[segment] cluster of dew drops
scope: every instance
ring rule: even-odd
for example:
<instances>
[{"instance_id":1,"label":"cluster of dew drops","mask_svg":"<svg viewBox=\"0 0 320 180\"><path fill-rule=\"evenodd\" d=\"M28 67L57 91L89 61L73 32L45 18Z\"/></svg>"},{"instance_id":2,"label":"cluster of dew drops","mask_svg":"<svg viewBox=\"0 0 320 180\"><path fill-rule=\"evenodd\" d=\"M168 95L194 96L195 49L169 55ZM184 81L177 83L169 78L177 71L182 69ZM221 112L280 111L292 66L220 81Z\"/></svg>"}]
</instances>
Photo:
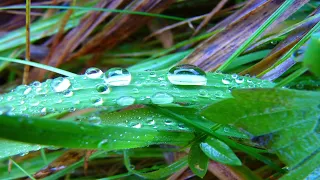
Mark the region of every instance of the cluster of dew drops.
<instances>
[{"instance_id":1,"label":"cluster of dew drops","mask_svg":"<svg viewBox=\"0 0 320 180\"><path fill-rule=\"evenodd\" d=\"M21 94L25 97L29 94L34 93L38 95L46 95L50 91L61 94L65 97L70 97L74 95L72 90L76 90L83 87L77 87L76 81L73 82L74 77L59 77L54 79L48 79L45 84L36 81L27 86L28 85L21 85L11 91L16 93ZM104 73L99 69L93 67L87 69L84 75L84 78L89 79L103 79L102 83L98 83L95 87L96 92L100 94L109 94L112 90L112 86L129 86L132 79L131 73L126 68L112 68ZM205 86L207 83L207 79L206 74L203 70L196 66L187 64L172 67L167 74L167 79L171 84L179 86ZM171 94L164 92L156 92L149 98L153 104L169 104L173 102L174 98ZM22 99L19 103L20 111L12 114L20 114L29 107L41 106L39 99L30 97L29 95L28 100ZM8 95L6 96L0 96L0 104L4 104L4 106L0 107L0 115L5 113L11 115L7 112L13 112L15 107L7 107L14 99L14 96ZM121 106L128 106L134 104L136 99L131 96L122 96L117 99L116 103ZM103 105L103 100L100 96L92 97L90 100L94 107ZM56 111L51 107L41 107L38 113L43 115ZM236 75L231 75L237 84L240 84L245 80L241 77ZM232 83L232 80L223 77L222 84L228 85ZM207 94L206 90L202 89L198 92L204 96ZM154 78L157 74L152 70L149 75ZM80 100L76 100L73 104L80 104ZM57 99L56 103L62 102L62 99ZM69 109L71 112L76 110L74 107ZM138 92L138 88L133 88Z\"/></svg>"},{"instance_id":2,"label":"cluster of dew drops","mask_svg":"<svg viewBox=\"0 0 320 180\"><path fill-rule=\"evenodd\" d=\"M129 86L132 79L131 73L126 68L112 68L104 73L99 69L93 67L87 69L84 75L85 79L103 79L103 83L98 83L95 87L96 92L100 94L109 94L112 90L111 86ZM179 86L205 86L207 83L207 79L206 74L203 70L196 66L186 64L172 67L167 74L167 79L171 84ZM45 94L50 90L56 93L62 93L65 97L69 97L73 96L73 92L70 87L74 90L78 88L72 81L72 77L67 78L65 77L58 77L58 78L46 80L48 81L42 84L37 81L32 83L28 86L24 85L19 86L12 92L19 92L26 96L27 95L35 90L37 94ZM157 92L151 96L150 99L153 104L169 104L174 101L174 97L166 92ZM133 128L140 128L143 126L152 126L152 128L157 128L157 126L154 118L150 118L144 123L143 121L126 123L125 126L129 126ZM174 129L185 130L189 129L183 124L174 122L170 120L161 120L162 123L157 125L171 126ZM116 104L123 106L131 105L135 103L135 98L128 96L123 96L116 100ZM101 123L101 120L99 116L93 116L88 118L89 123L92 123L97 125ZM100 106L104 103L101 97L98 97L91 100L94 106ZM3 107L0 107L0 114L11 114L7 112L13 111L13 106L9 111L7 106ZM11 96L0 96L0 102L10 103ZM243 78L233 75L232 77L237 83L241 84L244 80ZM230 79L222 79L222 84L228 85L232 83ZM28 104L31 106L38 106L40 102L36 100L30 100L32 104ZM39 111L45 115L50 107L44 107ZM104 139L99 143L99 147L107 143L110 139ZM150 72L150 76L154 77L156 76L155 72ZM24 100L21 100L20 105L24 105ZM201 91L202 95L207 92ZM72 111L76 110L72 107ZM80 102L78 99L78 105Z\"/></svg>"}]
</instances>

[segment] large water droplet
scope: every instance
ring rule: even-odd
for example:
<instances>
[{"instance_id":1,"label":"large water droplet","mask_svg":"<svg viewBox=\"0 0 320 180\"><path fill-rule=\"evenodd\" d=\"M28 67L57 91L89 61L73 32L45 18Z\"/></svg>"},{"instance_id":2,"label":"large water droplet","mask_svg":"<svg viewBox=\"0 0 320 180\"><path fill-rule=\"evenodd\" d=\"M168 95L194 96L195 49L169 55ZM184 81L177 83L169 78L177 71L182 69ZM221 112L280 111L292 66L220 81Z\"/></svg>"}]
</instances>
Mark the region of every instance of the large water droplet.
<instances>
[{"instance_id":1,"label":"large water droplet","mask_svg":"<svg viewBox=\"0 0 320 180\"><path fill-rule=\"evenodd\" d=\"M66 90L70 87L71 83L70 82L67 78L59 77L54 79L53 79L51 83L51 88L56 92L62 92Z\"/></svg>"},{"instance_id":2,"label":"large water droplet","mask_svg":"<svg viewBox=\"0 0 320 180\"><path fill-rule=\"evenodd\" d=\"M167 93L160 92L155 94L151 97L151 99L152 103L157 104L168 104L173 102L174 98L173 96Z\"/></svg>"},{"instance_id":3,"label":"large water droplet","mask_svg":"<svg viewBox=\"0 0 320 180\"><path fill-rule=\"evenodd\" d=\"M116 101L118 105L123 106L128 106L134 104L135 100L136 99L130 96L124 96L122 97L121 97Z\"/></svg>"},{"instance_id":4,"label":"large water droplet","mask_svg":"<svg viewBox=\"0 0 320 180\"><path fill-rule=\"evenodd\" d=\"M239 77L235 79L235 82L239 84L240 84L244 82L244 78L243 77Z\"/></svg>"},{"instance_id":5,"label":"large water droplet","mask_svg":"<svg viewBox=\"0 0 320 180\"><path fill-rule=\"evenodd\" d=\"M107 85L103 84L98 84L96 87L97 92L98 92L102 94L106 94L110 93L110 89Z\"/></svg>"},{"instance_id":6,"label":"large water droplet","mask_svg":"<svg viewBox=\"0 0 320 180\"><path fill-rule=\"evenodd\" d=\"M207 81L206 74L203 70L198 67L193 65L186 64L184 65L179 65L171 68L168 73L167 76L169 80L172 84L179 85L206 85Z\"/></svg>"},{"instance_id":7,"label":"large water droplet","mask_svg":"<svg viewBox=\"0 0 320 180\"><path fill-rule=\"evenodd\" d=\"M98 148L103 148L103 146L105 146L107 144L109 140L107 139L105 139L103 140L98 143Z\"/></svg>"},{"instance_id":8,"label":"large water droplet","mask_svg":"<svg viewBox=\"0 0 320 180\"><path fill-rule=\"evenodd\" d=\"M101 118L97 116L93 116L88 118L88 122L92 124L97 125L101 124Z\"/></svg>"},{"instance_id":9,"label":"large water droplet","mask_svg":"<svg viewBox=\"0 0 320 180\"><path fill-rule=\"evenodd\" d=\"M41 83L39 81L35 81L31 83L31 86L38 87L42 86L41 85Z\"/></svg>"},{"instance_id":10,"label":"large water droplet","mask_svg":"<svg viewBox=\"0 0 320 180\"><path fill-rule=\"evenodd\" d=\"M30 93L32 89L31 87L27 87L24 91L23 94L26 95Z\"/></svg>"},{"instance_id":11,"label":"large water droplet","mask_svg":"<svg viewBox=\"0 0 320 180\"><path fill-rule=\"evenodd\" d=\"M103 73L100 69L93 67L89 68L88 68L85 73L86 77L90 78L91 79L96 79L101 77Z\"/></svg>"},{"instance_id":12,"label":"large water droplet","mask_svg":"<svg viewBox=\"0 0 320 180\"><path fill-rule=\"evenodd\" d=\"M113 86L125 86L130 84L131 80L131 76L130 72L126 69L122 68L112 68L105 72L105 82L110 85Z\"/></svg>"}]
</instances>

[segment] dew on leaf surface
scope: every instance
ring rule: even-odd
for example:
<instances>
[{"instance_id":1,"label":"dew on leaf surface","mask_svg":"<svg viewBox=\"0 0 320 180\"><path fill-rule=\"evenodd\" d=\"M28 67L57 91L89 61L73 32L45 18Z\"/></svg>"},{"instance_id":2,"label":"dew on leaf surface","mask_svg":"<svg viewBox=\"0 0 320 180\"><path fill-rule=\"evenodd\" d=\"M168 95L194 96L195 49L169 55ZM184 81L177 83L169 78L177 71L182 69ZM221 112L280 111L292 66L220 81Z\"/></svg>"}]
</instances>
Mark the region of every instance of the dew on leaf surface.
<instances>
[{"instance_id":1,"label":"dew on leaf surface","mask_svg":"<svg viewBox=\"0 0 320 180\"><path fill-rule=\"evenodd\" d=\"M174 98L173 96L167 93L161 92L157 92L159 93L154 94L151 98L152 103L155 104L169 104L173 102Z\"/></svg>"},{"instance_id":2,"label":"dew on leaf surface","mask_svg":"<svg viewBox=\"0 0 320 180\"><path fill-rule=\"evenodd\" d=\"M69 80L69 79L61 77L60 77L53 79L51 83L51 88L56 92L62 92L68 89L71 85L70 81Z\"/></svg>"},{"instance_id":3,"label":"dew on leaf surface","mask_svg":"<svg viewBox=\"0 0 320 180\"><path fill-rule=\"evenodd\" d=\"M172 67L167 74L168 79L172 84L177 85L206 85L207 83L206 73L201 69L199 67L192 65L186 64L184 65L180 65Z\"/></svg>"},{"instance_id":4,"label":"dew on leaf surface","mask_svg":"<svg viewBox=\"0 0 320 180\"><path fill-rule=\"evenodd\" d=\"M136 99L130 96L122 96L124 97L119 97L121 98L117 99L116 103L121 106L128 106L134 104L135 100Z\"/></svg>"},{"instance_id":5,"label":"dew on leaf surface","mask_svg":"<svg viewBox=\"0 0 320 180\"><path fill-rule=\"evenodd\" d=\"M131 74L127 69L123 68L112 68L105 72L105 81L108 85L115 86L125 86L130 84L131 80Z\"/></svg>"},{"instance_id":6,"label":"dew on leaf surface","mask_svg":"<svg viewBox=\"0 0 320 180\"><path fill-rule=\"evenodd\" d=\"M89 68L88 68L85 73L85 76L89 78L90 79L96 79L101 77L103 73L100 69L93 67Z\"/></svg>"}]
</instances>

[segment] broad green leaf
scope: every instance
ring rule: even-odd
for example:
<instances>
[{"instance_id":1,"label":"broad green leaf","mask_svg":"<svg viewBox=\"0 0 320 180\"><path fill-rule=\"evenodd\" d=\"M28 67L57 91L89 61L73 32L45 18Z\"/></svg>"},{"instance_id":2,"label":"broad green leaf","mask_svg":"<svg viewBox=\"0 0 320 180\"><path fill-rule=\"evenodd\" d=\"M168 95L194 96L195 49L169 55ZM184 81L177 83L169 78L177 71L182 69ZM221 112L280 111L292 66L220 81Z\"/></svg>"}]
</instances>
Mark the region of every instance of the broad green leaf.
<instances>
[{"instance_id":1,"label":"broad green leaf","mask_svg":"<svg viewBox=\"0 0 320 180\"><path fill-rule=\"evenodd\" d=\"M193 173L202 178L204 177L207 172L209 160L208 156L205 155L207 154L204 154L200 147L200 143L196 142L191 146L188 156L188 161L189 167L192 171Z\"/></svg>"},{"instance_id":2,"label":"broad green leaf","mask_svg":"<svg viewBox=\"0 0 320 180\"><path fill-rule=\"evenodd\" d=\"M318 32L311 36L309 43L304 54L303 61L304 66L306 67L313 73L317 76L320 77L320 65L319 61L320 57L320 32Z\"/></svg>"},{"instance_id":3,"label":"broad green leaf","mask_svg":"<svg viewBox=\"0 0 320 180\"><path fill-rule=\"evenodd\" d=\"M317 152L317 153L313 155L303 164L295 169L291 171L287 174L280 178L280 180L284 180L301 179L314 180L319 179L320 173L320 152Z\"/></svg>"},{"instance_id":4,"label":"broad green leaf","mask_svg":"<svg viewBox=\"0 0 320 180\"><path fill-rule=\"evenodd\" d=\"M200 143L200 146L203 152L211 159L215 161L220 162L224 164L233 165L241 165L241 161L239 159L234 153L230 147L221 141L217 139L208 137L204 142Z\"/></svg>"},{"instance_id":5,"label":"broad green leaf","mask_svg":"<svg viewBox=\"0 0 320 180\"><path fill-rule=\"evenodd\" d=\"M246 89L242 90L234 90L232 94L234 98L221 101L212 105L205 109L202 113L206 118L218 123L229 124L242 129L252 136L252 140L276 153L283 162L292 170L307 162L313 154L319 151L320 147L320 138L318 130L319 128L319 122L318 118L320 114L319 102L320 96L320 92L302 91L283 89ZM309 168L317 169L317 165Z\"/></svg>"},{"instance_id":6,"label":"broad green leaf","mask_svg":"<svg viewBox=\"0 0 320 180\"><path fill-rule=\"evenodd\" d=\"M161 131L141 128L141 126L127 127L118 127L110 125L104 125L102 124L98 125L80 122L80 123L69 121L61 121L50 119L31 118L23 117L18 117L0 116L0 137L13 140L31 143L50 145L74 148L99 149L112 150L134 148L147 146L153 144L165 144L186 145L194 137L193 133L181 132L175 132Z\"/></svg>"},{"instance_id":7,"label":"broad green leaf","mask_svg":"<svg viewBox=\"0 0 320 180\"><path fill-rule=\"evenodd\" d=\"M24 143L11 141L4 139L0 139L0 159L3 158L20 154L28 153L30 151L35 151L40 149L42 147L39 145L32 145Z\"/></svg>"}]
</instances>

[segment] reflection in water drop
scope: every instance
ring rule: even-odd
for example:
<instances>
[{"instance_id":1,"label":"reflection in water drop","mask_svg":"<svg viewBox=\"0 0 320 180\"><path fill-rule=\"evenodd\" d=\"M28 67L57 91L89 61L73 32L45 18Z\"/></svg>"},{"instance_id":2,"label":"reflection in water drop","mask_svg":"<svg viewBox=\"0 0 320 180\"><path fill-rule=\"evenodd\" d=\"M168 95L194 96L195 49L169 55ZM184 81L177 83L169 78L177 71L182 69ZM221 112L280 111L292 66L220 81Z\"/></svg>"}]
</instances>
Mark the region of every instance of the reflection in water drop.
<instances>
[{"instance_id":1,"label":"reflection in water drop","mask_svg":"<svg viewBox=\"0 0 320 180\"><path fill-rule=\"evenodd\" d=\"M96 79L101 77L103 73L100 69L93 67L89 68L88 68L85 73L85 76L91 79Z\"/></svg>"},{"instance_id":2,"label":"reflection in water drop","mask_svg":"<svg viewBox=\"0 0 320 180\"><path fill-rule=\"evenodd\" d=\"M121 68L112 68L105 72L105 81L108 85L115 86L125 86L130 84L131 80L131 74L127 69Z\"/></svg>"},{"instance_id":3,"label":"reflection in water drop","mask_svg":"<svg viewBox=\"0 0 320 180\"><path fill-rule=\"evenodd\" d=\"M167 76L170 82L175 85L206 85L207 81L206 74L203 70L196 66L192 65L184 64L186 65L179 65L171 68L168 73Z\"/></svg>"}]
</instances>

